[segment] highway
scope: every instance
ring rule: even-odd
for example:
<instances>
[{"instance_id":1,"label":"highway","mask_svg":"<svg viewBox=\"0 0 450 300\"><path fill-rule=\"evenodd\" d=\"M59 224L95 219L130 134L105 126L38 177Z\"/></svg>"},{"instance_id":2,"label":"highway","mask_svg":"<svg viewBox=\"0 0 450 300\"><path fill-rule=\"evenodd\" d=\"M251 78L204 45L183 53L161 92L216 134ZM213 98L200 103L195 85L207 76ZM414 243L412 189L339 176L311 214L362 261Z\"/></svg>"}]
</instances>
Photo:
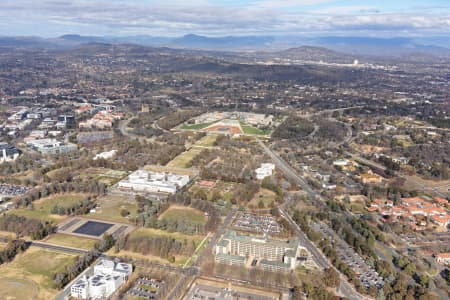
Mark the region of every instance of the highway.
<instances>
[{"instance_id":1,"label":"highway","mask_svg":"<svg viewBox=\"0 0 450 300\"><path fill-rule=\"evenodd\" d=\"M262 142L261 140L257 139L258 142L265 152L272 160L279 170L283 172L285 176L293 181L302 189L310 195L315 203L320 207L324 207L325 205L321 195L312 189L304 178L300 177L292 167ZM318 266L322 268L334 267L328 260L305 235L300 228L292 219L288 213L284 211L284 207L283 205L279 207L280 213L291 225L295 230L299 239L310 252ZM354 288L340 272L340 284L338 291L341 295L351 300L368 299L372 298L359 294Z\"/></svg>"}]
</instances>

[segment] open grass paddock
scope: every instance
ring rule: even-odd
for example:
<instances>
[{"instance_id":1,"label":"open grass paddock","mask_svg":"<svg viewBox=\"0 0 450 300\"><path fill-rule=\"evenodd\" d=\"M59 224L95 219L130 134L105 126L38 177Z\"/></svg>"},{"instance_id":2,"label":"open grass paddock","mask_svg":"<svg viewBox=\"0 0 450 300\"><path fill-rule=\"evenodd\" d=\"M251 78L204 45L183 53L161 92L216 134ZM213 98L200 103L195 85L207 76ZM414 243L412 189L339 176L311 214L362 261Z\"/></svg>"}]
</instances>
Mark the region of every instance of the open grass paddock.
<instances>
[{"instance_id":1,"label":"open grass paddock","mask_svg":"<svg viewBox=\"0 0 450 300\"><path fill-rule=\"evenodd\" d=\"M31 247L24 252L18 255L12 262L4 264L0 266L0 299L19 300L26 300L30 299L43 300L52 299L57 295L59 291L52 288L53 282L53 275L57 272L63 271L65 268L73 263L75 256L68 254L54 251L46 250L35 247Z\"/></svg>"}]
</instances>

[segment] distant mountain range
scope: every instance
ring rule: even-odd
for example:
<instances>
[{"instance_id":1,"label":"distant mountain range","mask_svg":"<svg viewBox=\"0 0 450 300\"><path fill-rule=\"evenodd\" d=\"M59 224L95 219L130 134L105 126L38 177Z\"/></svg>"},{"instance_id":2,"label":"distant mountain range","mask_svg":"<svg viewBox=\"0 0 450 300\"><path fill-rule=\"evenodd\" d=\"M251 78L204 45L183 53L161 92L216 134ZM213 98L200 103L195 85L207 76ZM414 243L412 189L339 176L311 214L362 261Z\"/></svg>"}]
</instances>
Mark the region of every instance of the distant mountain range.
<instances>
[{"instance_id":1,"label":"distant mountain range","mask_svg":"<svg viewBox=\"0 0 450 300\"><path fill-rule=\"evenodd\" d=\"M318 37L314 38L293 36L239 36L209 37L192 34L179 37L159 37L142 35L122 37L106 36L102 37L73 35L64 35L57 38L21 37L0 37L0 47L12 47L58 49L65 49L91 43L122 44L134 44L155 47L166 47L178 49L204 50L225 52L229 51L250 52L277 52L304 46L320 47L350 55L361 55L381 57L393 57L418 56L423 57L429 56L450 58L450 39L443 37L407 38L339 37ZM294 50L290 50L289 54L293 55Z\"/></svg>"}]
</instances>

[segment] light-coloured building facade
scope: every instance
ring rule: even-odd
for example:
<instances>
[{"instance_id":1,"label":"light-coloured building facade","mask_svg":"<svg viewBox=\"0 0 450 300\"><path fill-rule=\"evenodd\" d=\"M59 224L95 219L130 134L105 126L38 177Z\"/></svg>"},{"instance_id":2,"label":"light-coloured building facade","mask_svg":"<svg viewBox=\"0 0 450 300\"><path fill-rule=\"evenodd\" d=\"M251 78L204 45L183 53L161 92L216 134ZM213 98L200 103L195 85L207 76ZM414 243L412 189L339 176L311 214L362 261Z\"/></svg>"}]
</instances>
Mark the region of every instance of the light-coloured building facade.
<instances>
[{"instance_id":1,"label":"light-coloured building facade","mask_svg":"<svg viewBox=\"0 0 450 300\"><path fill-rule=\"evenodd\" d=\"M250 265L254 265L266 269L273 271L280 270L288 270L295 269L301 262L307 258L308 254L307 249L299 245L299 241L295 239L286 241L270 239L266 237L256 237L245 235L241 235L234 231L227 231L221 238L215 248L215 261L231 265L246 265L246 262L250 262Z\"/></svg>"},{"instance_id":2,"label":"light-coloured building facade","mask_svg":"<svg viewBox=\"0 0 450 300\"><path fill-rule=\"evenodd\" d=\"M129 175L128 179L125 179L119 182L118 187L124 190L130 190L135 192L162 193L167 193L172 194L176 193L179 189L183 187L189 183L190 179L188 175L180 175L169 173L164 173L152 172L141 170L137 170Z\"/></svg>"},{"instance_id":3,"label":"light-coloured building facade","mask_svg":"<svg viewBox=\"0 0 450 300\"><path fill-rule=\"evenodd\" d=\"M18 149L13 145L12 145L5 143L0 143L0 163L4 162L8 162L15 161L20 155L20 150Z\"/></svg>"},{"instance_id":4,"label":"light-coloured building facade","mask_svg":"<svg viewBox=\"0 0 450 300\"><path fill-rule=\"evenodd\" d=\"M71 143L67 143L53 139L38 139L34 140L28 140L27 142L27 146L43 154L65 154L73 152L77 150L77 145Z\"/></svg>"},{"instance_id":5,"label":"light-coloured building facade","mask_svg":"<svg viewBox=\"0 0 450 300\"><path fill-rule=\"evenodd\" d=\"M99 259L96 263L93 269L93 275L89 277L84 276L76 281L71 287L71 297L78 299L90 299L94 300L101 299L106 299L109 297L124 284L132 273L132 265L130 264L118 262L106 259Z\"/></svg>"},{"instance_id":6,"label":"light-coloured building facade","mask_svg":"<svg viewBox=\"0 0 450 300\"><path fill-rule=\"evenodd\" d=\"M275 169L275 165L271 163L262 163L260 167L255 170L256 176L256 177L258 180L262 180L267 177L272 175L272 174Z\"/></svg>"}]
</instances>

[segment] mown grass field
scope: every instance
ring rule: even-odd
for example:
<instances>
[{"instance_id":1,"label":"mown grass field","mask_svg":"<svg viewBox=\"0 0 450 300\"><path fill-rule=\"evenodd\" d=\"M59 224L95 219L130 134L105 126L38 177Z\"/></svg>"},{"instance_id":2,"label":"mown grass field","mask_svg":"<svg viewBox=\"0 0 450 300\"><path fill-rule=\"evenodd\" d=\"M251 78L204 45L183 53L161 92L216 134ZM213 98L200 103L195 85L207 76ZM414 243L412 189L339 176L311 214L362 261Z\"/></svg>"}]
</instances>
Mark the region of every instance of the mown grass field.
<instances>
[{"instance_id":1,"label":"mown grass field","mask_svg":"<svg viewBox=\"0 0 450 300\"><path fill-rule=\"evenodd\" d=\"M218 136L214 134L209 134L211 135L207 135L202 138L195 143L194 146L207 147L212 147L216 141Z\"/></svg>"},{"instance_id":2,"label":"mown grass field","mask_svg":"<svg viewBox=\"0 0 450 300\"><path fill-rule=\"evenodd\" d=\"M206 223L206 217L205 217L203 212L200 211L193 208L180 206L171 206L171 207L164 212L164 213L159 216L159 219L163 220L164 219L168 221L185 221L194 223L198 223L202 224Z\"/></svg>"},{"instance_id":3,"label":"mown grass field","mask_svg":"<svg viewBox=\"0 0 450 300\"><path fill-rule=\"evenodd\" d=\"M70 206L74 204L78 203L87 197L85 194L62 194L58 195L54 195L46 198L43 198L33 202L33 208L19 208L13 210L9 213L36 219L44 221L53 221L58 222L67 217L65 216L61 216L56 214L52 214L51 211L55 205L66 207Z\"/></svg>"},{"instance_id":4,"label":"mown grass field","mask_svg":"<svg viewBox=\"0 0 450 300\"><path fill-rule=\"evenodd\" d=\"M218 193L221 197L222 200L227 201L231 201L233 194L234 190L238 187L239 183L228 183L220 181L212 188L210 188L201 186L197 183L196 183L188 190L194 195L201 190L205 192L209 201L211 201L214 193Z\"/></svg>"},{"instance_id":5,"label":"mown grass field","mask_svg":"<svg viewBox=\"0 0 450 300\"><path fill-rule=\"evenodd\" d=\"M189 235L177 232L170 232L162 230L151 228L139 228L130 234L130 238L137 237L161 236L168 237L178 240L183 240L185 239L194 241L197 246L200 243L204 236L200 235Z\"/></svg>"},{"instance_id":6,"label":"mown grass field","mask_svg":"<svg viewBox=\"0 0 450 300\"><path fill-rule=\"evenodd\" d=\"M136 216L137 212L137 208L136 203L133 199L121 196L109 195L98 199L98 204L101 208L97 208L95 213L88 214L87 216L90 218L102 220L115 222L128 223L128 218L121 215L121 210L126 210L130 213L129 218Z\"/></svg>"},{"instance_id":7,"label":"mown grass field","mask_svg":"<svg viewBox=\"0 0 450 300\"><path fill-rule=\"evenodd\" d=\"M75 258L74 255L46 250L35 247L30 247L26 252L17 256L11 263L0 265L0 299L13 299L22 300L31 299L42 300L53 299L59 291L52 288L53 282L53 275L58 272L62 271L68 266L72 264Z\"/></svg>"},{"instance_id":8,"label":"mown grass field","mask_svg":"<svg viewBox=\"0 0 450 300\"><path fill-rule=\"evenodd\" d=\"M191 124L182 124L180 128L184 130L200 130L205 128L217 122L211 122L209 123Z\"/></svg>"},{"instance_id":9,"label":"mown grass field","mask_svg":"<svg viewBox=\"0 0 450 300\"><path fill-rule=\"evenodd\" d=\"M181 154L177 156L171 161L167 164L167 167L185 168L189 168L189 163L198 155L201 153L202 149L196 148L191 148L190 150L186 151Z\"/></svg>"},{"instance_id":10,"label":"mown grass field","mask_svg":"<svg viewBox=\"0 0 450 300\"><path fill-rule=\"evenodd\" d=\"M252 206L255 208L259 208L259 204L260 202L264 203L264 208L268 208L271 203L275 203L276 195L274 192L266 189L261 188L259 192L255 194L255 195L252 199L248 204L248 206Z\"/></svg>"},{"instance_id":11,"label":"mown grass field","mask_svg":"<svg viewBox=\"0 0 450 300\"><path fill-rule=\"evenodd\" d=\"M263 130L259 129L247 124L240 122L240 125L244 134L255 135L269 135L271 132L271 130Z\"/></svg>"},{"instance_id":12,"label":"mown grass field","mask_svg":"<svg viewBox=\"0 0 450 300\"><path fill-rule=\"evenodd\" d=\"M94 239L85 238L77 236L68 235L66 234L59 233L51 235L47 240L46 238L46 242L57 245L71 247L81 249L89 250L93 248L94 246L98 241Z\"/></svg>"},{"instance_id":13,"label":"mown grass field","mask_svg":"<svg viewBox=\"0 0 450 300\"><path fill-rule=\"evenodd\" d=\"M105 184L109 186L114 184L121 180L122 179L127 176L128 173L125 171L115 170L107 168L102 168L98 167L100 168L89 168L83 171L79 176L81 178L85 180L93 179Z\"/></svg>"},{"instance_id":14,"label":"mown grass field","mask_svg":"<svg viewBox=\"0 0 450 300\"><path fill-rule=\"evenodd\" d=\"M186 175L191 176L191 177L195 175L195 171L194 171L191 169L181 168L165 166L149 165L147 165L143 167L143 170L155 172L167 172L175 174Z\"/></svg>"},{"instance_id":15,"label":"mown grass field","mask_svg":"<svg viewBox=\"0 0 450 300\"><path fill-rule=\"evenodd\" d=\"M64 171L70 171L70 168L69 167L65 167L63 168L55 169L50 171L45 174L47 176L52 179L55 179L55 176L59 173L64 173Z\"/></svg>"}]
</instances>

